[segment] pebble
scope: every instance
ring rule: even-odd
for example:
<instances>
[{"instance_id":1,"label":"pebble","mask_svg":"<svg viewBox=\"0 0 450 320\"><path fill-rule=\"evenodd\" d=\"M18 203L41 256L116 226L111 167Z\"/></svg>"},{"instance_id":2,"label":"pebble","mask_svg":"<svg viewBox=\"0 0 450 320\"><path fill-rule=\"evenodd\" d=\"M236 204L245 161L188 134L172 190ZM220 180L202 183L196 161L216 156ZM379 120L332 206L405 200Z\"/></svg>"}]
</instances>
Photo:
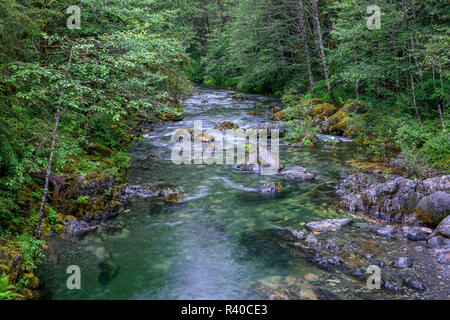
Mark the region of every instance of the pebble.
<instances>
[{"instance_id":1,"label":"pebble","mask_svg":"<svg viewBox=\"0 0 450 320\"><path fill-rule=\"evenodd\" d=\"M310 281L318 281L319 279L319 278L316 274L310 273L309 273L305 275L304 278L305 280Z\"/></svg>"},{"instance_id":2,"label":"pebble","mask_svg":"<svg viewBox=\"0 0 450 320\"><path fill-rule=\"evenodd\" d=\"M394 263L394 267L401 269L408 268L412 266L413 264L411 260L407 257L398 257Z\"/></svg>"},{"instance_id":3,"label":"pebble","mask_svg":"<svg viewBox=\"0 0 450 320\"><path fill-rule=\"evenodd\" d=\"M422 241L426 240L426 235L423 231L416 228L414 228L408 232L407 236L408 240L413 241Z\"/></svg>"}]
</instances>

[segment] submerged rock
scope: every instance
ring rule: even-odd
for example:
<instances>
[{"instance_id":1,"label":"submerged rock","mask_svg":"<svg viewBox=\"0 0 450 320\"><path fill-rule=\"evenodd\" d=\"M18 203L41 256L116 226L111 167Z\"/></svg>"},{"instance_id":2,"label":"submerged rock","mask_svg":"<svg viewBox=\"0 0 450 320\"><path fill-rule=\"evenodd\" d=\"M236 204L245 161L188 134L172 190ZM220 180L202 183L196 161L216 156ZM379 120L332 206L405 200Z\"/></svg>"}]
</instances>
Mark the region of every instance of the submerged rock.
<instances>
[{"instance_id":1,"label":"submerged rock","mask_svg":"<svg viewBox=\"0 0 450 320\"><path fill-rule=\"evenodd\" d=\"M310 231L318 231L322 232L340 229L347 225L347 224L351 222L351 219L330 219L328 220L321 221L315 222L311 222L307 224L306 223L306 228Z\"/></svg>"},{"instance_id":2,"label":"submerged rock","mask_svg":"<svg viewBox=\"0 0 450 320\"><path fill-rule=\"evenodd\" d=\"M315 179L315 175L307 171L305 168L301 167L297 167L297 168L292 169L281 172L280 175L282 177L289 180L300 181L313 180Z\"/></svg>"},{"instance_id":3,"label":"submerged rock","mask_svg":"<svg viewBox=\"0 0 450 320\"><path fill-rule=\"evenodd\" d=\"M66 221L65 226L66 226L65 231L68 234L72 234L78 236L82 236L94 231L95 231L99 228L97 226L93 226L89 225L86 221L80 220L82 221L77 221L71 218Z\"/></svg>"},{"instance_id":4,"label":"submerged rock","mask_svg":"<svg viewBox=\"0 0 450 320\"><path fill-rule=\"evenodd\" d=\"M282 188L281 184L278 182L272 182L265 184L258 188L258 192L265 194L275 194L281 192Z\"/></svg>"},{"instance_id":5,"label":"submerged rock","mask_svg":"<svg viewBox=\"0 0 450 320\"><path fill-rule=\"evenodd\" d=\"M414 265L410 258L406 257L400 257L396 259L394 263L394 267L401 269L408 268Z\"/></svg>"},{"instance_id":6,"label":"submerged rock","mask_svg":"<svg viewBox=\"0 0 450 320\"><path fill-rule=\"evenodd\" d=\"M381 228L377 230L377 234L381 236L388 237L392 236L396 231L394 226L387 226L382 228Z\"/></svg>"}]
</instances>

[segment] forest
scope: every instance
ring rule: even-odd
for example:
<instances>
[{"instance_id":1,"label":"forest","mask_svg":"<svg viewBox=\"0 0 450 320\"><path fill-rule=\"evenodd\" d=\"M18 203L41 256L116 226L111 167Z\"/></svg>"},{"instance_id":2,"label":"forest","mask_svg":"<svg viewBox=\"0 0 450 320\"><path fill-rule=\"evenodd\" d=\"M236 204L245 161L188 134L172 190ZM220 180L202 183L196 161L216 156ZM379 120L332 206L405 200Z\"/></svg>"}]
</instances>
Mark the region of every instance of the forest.
<instances>
[{"instance_id":1,"label":"forest","mask_svg":"<svg viewBox=\"0 0 450 320\"><path fill-rule=\"evenodd\" d=\"M63 232L65 219L58 206L58 181L52 180L52 174L72 179L77 176L110 175L122 183L130 163L129 148L141 139L138 127L141 123L158 124L182 118L184 110L179 102L195 93L198 87L228 90L279 98L285 106L270 116L271 120L282 120L288 125L288 139L307 147L314 147L316 133L321 132L354 139L358 148L358 157L377 161L402 153L410 178L426 178L431 171L436 175L448 174L450 167L450 59L450 6L447 0L263 0L49 0L0 0L0 299L32 298L39 282L34 273L43 256L47 234ZM71 14L65 10L72 5L80 6L81 28L68 28L67 21ZM379 26L371 28L369 18L378 11L367 12L373 4L379 8ZM15 254L21 255L20 270L12 272ZM88 200L81 195L77 200L80 205Z\"/></svg>"}]
</instances>

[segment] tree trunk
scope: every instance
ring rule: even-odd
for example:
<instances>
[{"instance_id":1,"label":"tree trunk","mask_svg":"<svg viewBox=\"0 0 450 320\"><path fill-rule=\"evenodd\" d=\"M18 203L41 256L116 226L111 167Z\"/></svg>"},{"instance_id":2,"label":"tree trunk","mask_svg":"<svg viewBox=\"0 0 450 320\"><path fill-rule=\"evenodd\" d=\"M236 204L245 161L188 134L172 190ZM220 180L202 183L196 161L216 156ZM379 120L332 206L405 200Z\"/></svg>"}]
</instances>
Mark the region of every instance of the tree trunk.
<instances>
[{"instance_id":1,"label":"tree trunk","mask_svg":"<svg viewBox=\"0 0 450 320\"><path fill-rule=\"evenodd\" d=\"M420 116L416 103L415 93L414 80L411 69L409 70L411 83L412 95L413 105L420 125L423 130L423 124L422 124Z\"/></svg>"},{"instance_id":2,"label":"tree trunk","mask_svg":"<svg viewBox=\"0 0 450 320\"><path fill-rule=\"evenodd\" d=\"M63 101L64 87L63 87L60 92L58 105L57 106L57 110L55 116L55 126L53 131L53 135L50 153L49 157L49 161L45 179L44 192L41 203L40 209L39 220L37 228L37 233L39 238L41 236L41 232L42 222L44 216L44 212L45 204L48 193L50 176L51 176L51 172L53 161L53 153L54 153L60 117L62 101ZM72 58L73 50L73 45L70 50L70 54L67 68L65 74L64 81L67 79L70 68Z\"/></svg>"},{"instance_id":3,"label":"tree trunk","mask_svg":"<svg viewBox=\"0 0 450 320\"><path fill-rule=\"evenodd\" d=\"M314 27L318 44L319 54L320 52L320 58L322 61L325 79L326 81L328 91L332 104L335 104L335 99L333 91L330 82L329 78L329 74L327 65L322 37L317 4L317 0L312 0L312 8Z\"/></svg>"},{"instance_id":4,"label":"tree trunk","mask_svg":"<svg viewBox=\"0 0 450 320\"><path fill-rule=\"evenodd\" d=\"M313 94L314 98L317 98L317 94L315 88L314 79L312 71L310 55L309 52L310 50L308 41L306 25L304 15L304 10L303 1L299 0L300 12L300 23L301 35L303 40L305 53L306 55L306 60L308 75L309 77L311 90Z\"/></svg>"},{"instance_id":5,"label":"tree trunk","mask_svg":"<svg viewBox=\"0 0 450 320\"><path fill-rule=\"evenodd\" d=\"M444 119L442 110L440 104L438 104L438 108L440 115L441 123L444 131L446 131L446 129Z\"/></svg>"}]
</instances>

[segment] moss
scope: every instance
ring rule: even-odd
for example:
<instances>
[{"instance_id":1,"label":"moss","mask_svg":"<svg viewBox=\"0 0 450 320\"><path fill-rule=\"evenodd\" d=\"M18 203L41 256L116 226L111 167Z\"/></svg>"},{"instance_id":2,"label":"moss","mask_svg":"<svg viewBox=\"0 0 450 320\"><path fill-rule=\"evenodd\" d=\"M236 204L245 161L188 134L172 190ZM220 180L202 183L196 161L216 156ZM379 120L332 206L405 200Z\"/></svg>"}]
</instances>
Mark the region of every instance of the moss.
<instances>
[{"instance_id":1,"label":"moss","mask_svg":"<svg viewBox=\"0 0 450 320\"><path fill-rule=\"evenodd\" d=\"M184 108L180 107L176 107L175 110L175 112L168 112L159 116L158 118L163 121L181 121L184 117L184 112L185 112Z\"/></svg>"},{"instance_id":2,"label":"moss","mask_svg":"<svg viewBox=\"0 0 450 320\"><path fill-rule=\"evenodd\" d=\"M270 99L266 97L267 98L265 98L261 101L266 104L270 102Z\"/></svg>"},{"instance_id":3,"label":"moss","mask_svg":"<svg viewBox=\"0 0 450 320\"><path fill-rule=\"evenodd\" d=\"M256 103L254 106L254 108L259 109L260 109L264 108L264 104L260 102Z\"/></svg>"},{"instance_id":4,"label":"moss","mask_svg":"<svg viewBox=\"0 0 450 320\"><path fill-rule=\"evenodd\" d=\"M95 145L91 147L91 150L101 157L110 157L113 153L113 152L109 147L99 144L95 144Z\"/></svg>"},{"instance_id":5,"label":"moss","mask_svg":"<svg viewBox=\"0 0 450 320\"><path fill-rule=\"evenodd\" d=\"M256 112L250 112L246 114L250 116L256 116L260 114Z\"/></svg>"},{"instance_id":6,"label":"moss","mask_svg":"<svg viewBox=\"0 0 450 320\"><path fill-rule=\"evenodd\" d=\"M337 111L338 110L334 105L324 103L326 104L317 104L312 110L310 114L311 114L311 116L318 118L327 118L335 114Z\"/></svg>"},{"instance_id":7,"label":"moss","mask_svg":"<svg viewBox=\"0 0 450 320\"><path fill-rule=\"evenodd\" d=\"M315 106L319 104L323 104L323 101L321 99L317 98L312 98L314 99L310 99L302 101L301 100L301 104L306 105L311 105Z\"/></svg>"},{"instance_id":8,"label":"moss","mask_svg":"<svg viewBox=\"0 0 450 320\"><path fill-rule=\"evenodd\" d=\"M343 107L342 106L341 110L346 112L349 113L363 114L367 112L369 107L368 104L360 100L356 100L350 99L348 100L347 100Z\"/></svg>"},{"instance_id":9,"label":"moss","mask_svg":"<svg viewBox=\"0 0 450 320\"><path fill-rule=\"evenodd\" d=\"M64 233L65 229L65 226L61 224L56 224L54 227L54 232L58 234Z\"/></svg>"},{"instance_id":10,"label":"moss","mask_svg":"<svg viewBox=\"0 0 450 320\"><path fill-rule=\"evenodd\" d=\"M167 196L165 200L170 203L175 203L179 202L182 198L182 194L177 192L172 192Z\"/></svg>"},{"instance_id":11,"label":"moss","mask_svg":"<svg viewBox=\"0 0 450 320\"><path fill-rule=\"evenodd\" d=\"M328 128L325 130L332 134L341 135L347 132L348 130L348 122L350 118L349 114L344 111L341 109L333 115L327 119L325 126Z\"/></svg>"},{"instance_id":12,"label":"moss","mask_svg":"<svg viewBox=\"0 0 450 320\"><path fill-rule=\"evenodd\" d=\"M269 116L269 119L275 121L282 121L286 119L285 115L283 111L278 111L280 112L277 112Z\"/></svg>"},{"instance_id":13,"label":"moss","mask_svg":"<svg viewBox=\"0 0 450 320\"><path fill-rule=\"evenodd\" d=\"M232 97L233 100L246 100L250 98L244 94L240 93L236 93L238 94L234 94Z\"/></svg>"}]
</instances>

